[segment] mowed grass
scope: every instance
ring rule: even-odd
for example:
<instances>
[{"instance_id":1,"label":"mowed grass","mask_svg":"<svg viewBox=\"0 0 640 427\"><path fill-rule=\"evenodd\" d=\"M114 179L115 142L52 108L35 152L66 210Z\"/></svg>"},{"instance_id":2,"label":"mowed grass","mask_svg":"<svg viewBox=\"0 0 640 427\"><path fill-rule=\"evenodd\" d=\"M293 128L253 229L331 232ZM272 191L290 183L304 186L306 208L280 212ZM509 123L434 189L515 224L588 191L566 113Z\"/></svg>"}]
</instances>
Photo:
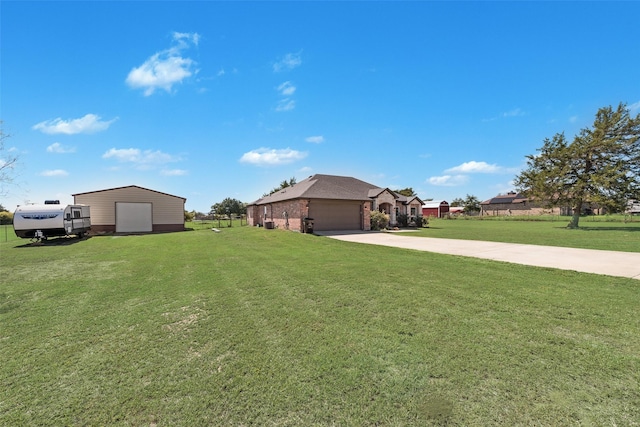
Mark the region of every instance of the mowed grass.
<instances>
[{"instance_id":1,"label":"mowed grass","mask_svg":"<svg viewBox=\"0 0 640 427\"><path fill-rule=\"evenodd\" d=\"M584 218L579 221L580 229L566 229L570 217L555 217L535 217L535 220L484 217L480 218L436 219L430 218L428 228L421 229L419 233L406 233L413 236L504 242L592 249L608 250L630 252L640 252L640 217L628 217L626 222L622 216L611 218L605 216Z\"/></svg>"},{"instance_id":2,"label":"mowed grass","mask_svg":"<svg viewBox=\"0 0 640 427\"><path fill-rule=\"evenodd\" d=\"M216 232L204 230L168 234L64 240L33 246L16 239L0 245L0 425L310 426L639 425L640 413L640 320L637 310L640 294L639 281L336 241L322 237L277 230L235 227Z\"/></svg>"}]
</instances>

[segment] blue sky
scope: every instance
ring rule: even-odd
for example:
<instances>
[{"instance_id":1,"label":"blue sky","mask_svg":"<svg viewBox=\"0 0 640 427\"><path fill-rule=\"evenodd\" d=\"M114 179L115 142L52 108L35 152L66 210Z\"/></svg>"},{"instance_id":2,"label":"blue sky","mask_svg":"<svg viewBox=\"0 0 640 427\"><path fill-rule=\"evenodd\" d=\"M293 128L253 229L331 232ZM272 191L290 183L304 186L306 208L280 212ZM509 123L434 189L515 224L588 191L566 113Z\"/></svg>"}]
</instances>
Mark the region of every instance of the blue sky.
<instances>
[{"instance_id":1,"label":"blue sky","mask_svg":"<svg viewBox=\"0 0 640 427\"><path fill-rule=\"evenodd\" d=\"M0 118L4 121L5 153L18 154L21 161L8 195L0 196L0 203L11 210L18 204L56 198L71 204L71 194L129 185L137 185L187 198L186 209L207 212L211 205L229 196L249 203L291 177L301 180L315 173L352 176L389 189L413 188L422 199L449 200L471 194L483 200L513 189L511 182L545 138L563 131L569 138L592 123L598 107L626 102L636 115L640 110L640 2L319 2L54 2L2 1L1 6Z\"/></svg>"}]
</instances>

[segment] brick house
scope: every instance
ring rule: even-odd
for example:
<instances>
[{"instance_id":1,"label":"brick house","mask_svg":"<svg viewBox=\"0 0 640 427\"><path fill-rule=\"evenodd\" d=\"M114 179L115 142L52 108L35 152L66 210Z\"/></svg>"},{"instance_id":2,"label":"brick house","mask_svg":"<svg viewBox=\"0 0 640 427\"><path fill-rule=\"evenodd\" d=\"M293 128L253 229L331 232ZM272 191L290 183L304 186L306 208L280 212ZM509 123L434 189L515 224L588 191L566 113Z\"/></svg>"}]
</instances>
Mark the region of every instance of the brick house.
<instances>
[{"instance_id":1,"label":"brick house","mask_svg":"<svg viewBox=\"0 0 640 427\"><path fill-rule=\"evenodd\" d=\"M301 231L305 231L305 224L312 223L314 230L370 230L370 213L373 208L389 215L391 225L397 224L398 215L406 215L410 218L421 215L421 207L423 203L417 196L407 197L390 190L350 177L316 174L294 185L250 203L247 207L247 221L249 225L257 225Z\"/></svg>"}]
</instances>

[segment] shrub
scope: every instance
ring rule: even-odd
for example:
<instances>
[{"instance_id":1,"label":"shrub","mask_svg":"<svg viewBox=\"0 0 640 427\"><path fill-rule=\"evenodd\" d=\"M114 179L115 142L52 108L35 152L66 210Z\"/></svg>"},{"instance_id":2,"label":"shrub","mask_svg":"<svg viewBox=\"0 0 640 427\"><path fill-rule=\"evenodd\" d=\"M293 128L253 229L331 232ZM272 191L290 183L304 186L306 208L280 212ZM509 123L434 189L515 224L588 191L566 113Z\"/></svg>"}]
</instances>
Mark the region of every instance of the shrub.
<instances>
[{"instance_id":1,"label":"shrub","mask_svg":"<svg viewBox=\"0 0 640 427\"><path fill-rule=\"evenodd\" d=\"M397 217L397 222L399 226L403 227L407 227L409 223L409 218L407 214L398 214Z\"/></svg>"},{"instance_id":2,"label":"shrub","mask_svg":"<svg viewBox=\"0 0 640 427\"><path fill-rule=\"evenodd\" d=\"M371 224L371 230L381 230L387 227L389 223L389 216L382 212L375 210L371 212L370 216Z\"/></svg>"},{"instance_id":3,"label":"shrub","mask_svg":"<svg viewBox=\"0 0 640 427\"><path fill-rule=\"evenodd\" d=\"M419 228L426 227L428 224L428 218L420 215L417 215L415 219L415 226Z\"/></svg>"},{"instance_id":4,"label":"shrub","mask_svg":"<svg viewBox=\"0 0 640 427\"><path fill-rule=\"evenodd\" d=\"M1 211L3 212L0 212L0 224L3 225L8 225L13 223L13 214L9 212L5 211Z\"/></svg>"}]
</instances>

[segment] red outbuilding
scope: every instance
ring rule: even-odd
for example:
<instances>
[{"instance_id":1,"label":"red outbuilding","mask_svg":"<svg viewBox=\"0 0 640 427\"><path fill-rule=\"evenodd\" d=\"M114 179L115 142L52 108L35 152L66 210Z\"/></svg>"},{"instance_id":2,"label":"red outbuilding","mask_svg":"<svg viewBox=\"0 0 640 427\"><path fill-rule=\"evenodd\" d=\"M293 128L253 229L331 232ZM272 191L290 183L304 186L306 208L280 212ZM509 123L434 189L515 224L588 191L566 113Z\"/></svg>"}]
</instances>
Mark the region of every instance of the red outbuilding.
<instances>
[{"instance_id":1,"label":"red outbuilding","mask_svg":"<svg viewBox=\"0 0 640 427\"><path fill-rule=\"evenodd\" d=\"M441 218L447 215L449 211L449 205L447 201L430 201L422 205L422 213L423 217L432 217Z\"/></svg>"}]
</instances>

